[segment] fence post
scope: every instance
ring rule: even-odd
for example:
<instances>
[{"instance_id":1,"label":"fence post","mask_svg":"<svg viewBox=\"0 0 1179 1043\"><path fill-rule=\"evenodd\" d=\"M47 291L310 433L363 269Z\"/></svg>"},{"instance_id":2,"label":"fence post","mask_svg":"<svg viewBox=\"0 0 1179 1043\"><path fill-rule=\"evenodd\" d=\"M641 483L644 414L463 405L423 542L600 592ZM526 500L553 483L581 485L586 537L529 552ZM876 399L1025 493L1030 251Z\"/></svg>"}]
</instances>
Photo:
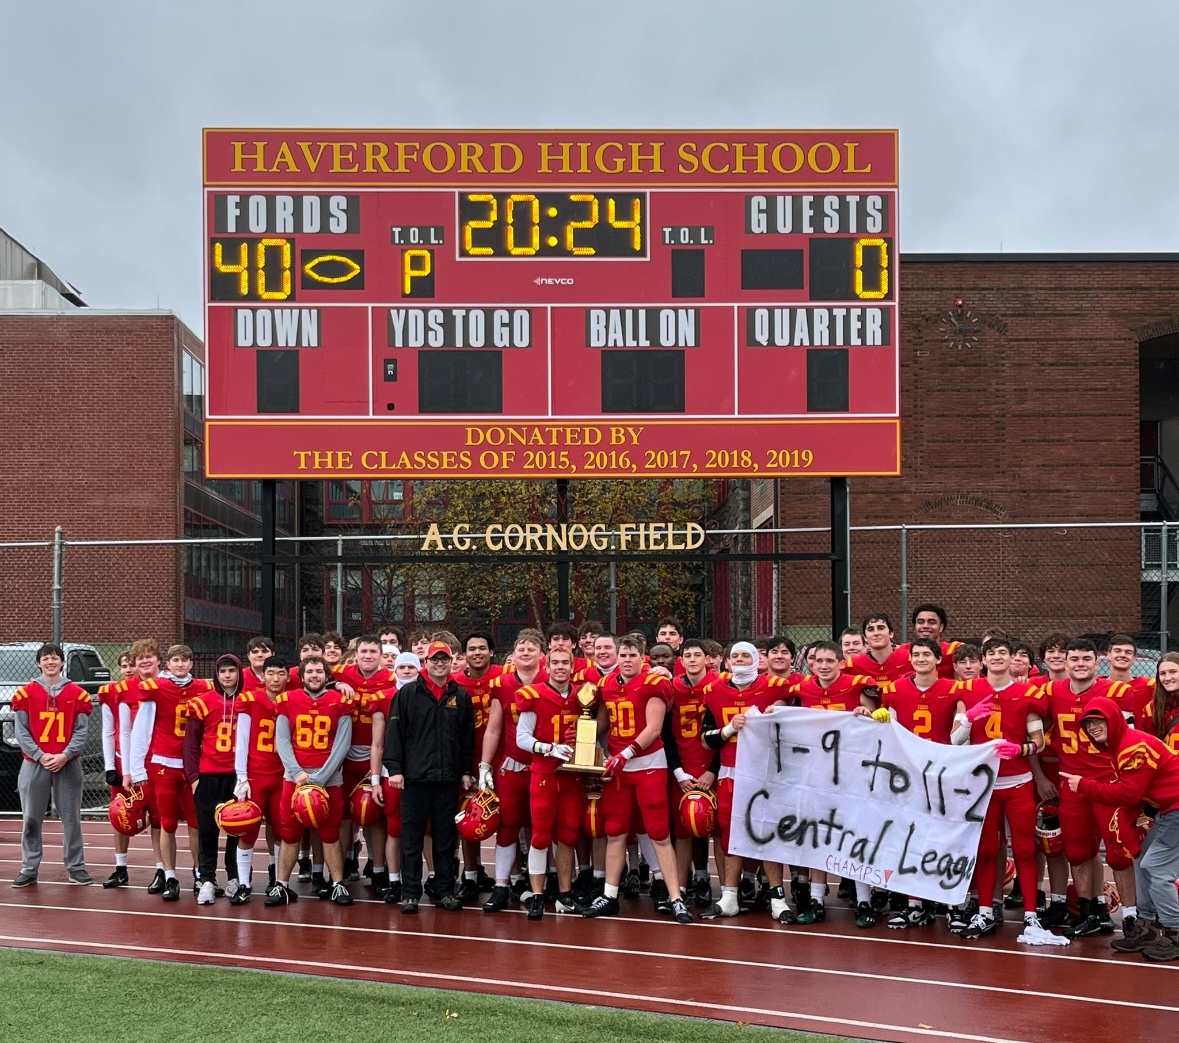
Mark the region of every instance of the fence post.
<instances>
[{"instance_id":1,"label":"fence post","mask_svg":"<svg viewBox=\"0 0 1179 1043\"><path fill-rule=\"evenodd\" d=\"M51 603L51 625L52 641L56 644L61 644L63 640L63 565L64 549L63 528L59 524L55 529L53 544L53 569Z\"/></svg>"},{"instance_id":2,"label":"fence post","mask_svg":"<svg viewBox=\"0 0 1179 1043\"><path fill-rule=\"evenodd\" d=\"M610 632L616 634L618 629L617 618L618 589L617 584L617 563L613 555L609 562L609 620ZM613 553L616 547L616 541L615 532L610 533L610 548Z\"/></svg>"},{"instance_id":3,"label":"fence post","mask_svg":"<svg viewBox=\"0 0 1179 1043\"><path fill-rule=\"evenodd\" d=\"M1169 627L1168 610L1169 596L1168 581L1170 562L1169 545L1169 526L1165 520L1162 524L1161 550L1160 595L1160 653L1167 653L1169 644Z\"/></svg>"},{"instance_id":4,"label":"fence post","mask_svg":"<svg viewBox=\"0 0 1179 1043\"><path fill-rule=\"evenodd\" d=\"M343 634L344 624L344 564L342 560L338 560L336 567L336 593L335 616L335 628L337 634ZM342 537L337 539L337 558L342 559L344 548L344 542Z\"/></svg>"},{"instance_id":5,"label":"fence post","mask_svg":"<svg viewBox=\"0 0 1179 1043\"><path fill-rule=\"evenodd\" d=\"M907 580L908 562L908 539L907 526L902 524L900 528L899 562L900 572L900 607L901 639L902 643L908 642L908 619L909 615L908 604L909 585Z\"/></svg>"}]
</instances>

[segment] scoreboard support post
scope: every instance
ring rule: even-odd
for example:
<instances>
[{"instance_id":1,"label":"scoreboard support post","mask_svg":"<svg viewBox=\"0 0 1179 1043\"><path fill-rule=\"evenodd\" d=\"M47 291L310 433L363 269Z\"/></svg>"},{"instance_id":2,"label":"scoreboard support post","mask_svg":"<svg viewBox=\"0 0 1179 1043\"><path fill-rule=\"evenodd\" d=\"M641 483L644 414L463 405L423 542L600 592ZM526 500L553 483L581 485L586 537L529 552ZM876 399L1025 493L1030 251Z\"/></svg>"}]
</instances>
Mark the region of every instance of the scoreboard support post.
<instances>
[{"instance_id":1,"label":"scoreboard support post","mask_svg":"<svg viewBox=\"0 0 1179 1043\"><path fill-rule=\"evenodd\" d=\"M276 480L266 479L261 482L261 526L262 530L261 557L261 631L273 641L276 630L276 558Z\"/></svg>"},{"instance_id":2,"label":"scoreboard support post","mask_svg":"<svg viewBox=\"0 0 1179 1043\"><path fill-rule=\"evenodd\" d=\"M834 640L838 641L843 630L850 626L850 517L848 479L841 477L832 477L830 481L831 493L831 556L832 628Z\"/></svg>"},{"instance_id":3,"label":"scoreboard support post","mask_svg":"<svg viewBox=\"0 0 1179 1043\"><path fill-rule=\"evenodd\" d=\"M569 592L570 561L567 550L558 549L556 566L558 613L558 619L565 621L571 619ZM556 479L557 523L560 525L568 522L568 479Z\"/></svg>"}]
</instances>

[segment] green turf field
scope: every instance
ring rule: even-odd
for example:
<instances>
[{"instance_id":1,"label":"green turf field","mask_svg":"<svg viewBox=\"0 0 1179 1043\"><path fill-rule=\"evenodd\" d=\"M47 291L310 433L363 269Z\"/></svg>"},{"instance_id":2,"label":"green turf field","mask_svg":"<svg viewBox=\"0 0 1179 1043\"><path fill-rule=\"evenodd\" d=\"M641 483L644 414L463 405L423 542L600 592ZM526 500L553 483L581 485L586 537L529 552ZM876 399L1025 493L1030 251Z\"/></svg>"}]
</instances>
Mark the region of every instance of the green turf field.
<instances>
[{"instance_id":1,"label":"green turf field","mask_svg":"<svg viewBox=\"0 0 1179 1043\"><path fill-rule=\"evenodd\" d=\"M131 960L0 950L0 978L4 983L0 1012L0 1038L15 1043L225 1043L242 1039L255 1043L331 1040L377 1043L431 1043L450 1040L460 1043L648 1043L659 1041L708 1043L837 1043L832 1037L681 1018L433 990Z\"/></svg>"}]
</instances>

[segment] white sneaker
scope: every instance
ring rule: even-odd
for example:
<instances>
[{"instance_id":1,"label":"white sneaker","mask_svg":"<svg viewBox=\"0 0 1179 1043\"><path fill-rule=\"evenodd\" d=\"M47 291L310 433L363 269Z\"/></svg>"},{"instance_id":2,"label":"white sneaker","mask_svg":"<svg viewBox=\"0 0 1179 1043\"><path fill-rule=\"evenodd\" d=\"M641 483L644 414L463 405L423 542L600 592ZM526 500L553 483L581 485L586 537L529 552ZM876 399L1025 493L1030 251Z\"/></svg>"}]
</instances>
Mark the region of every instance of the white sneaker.
<instances>
[{"instance_id":1,"label":"white sneaker","mask_svg":"<svg viewBox=\"0 0 1179 1043\"><path fill-rule=\"evenodd\" d=\"M215 885L210 881L206 881L201 884L197 898L197 905L212 905L215 901Z\"/></svg>"}]
</instances>

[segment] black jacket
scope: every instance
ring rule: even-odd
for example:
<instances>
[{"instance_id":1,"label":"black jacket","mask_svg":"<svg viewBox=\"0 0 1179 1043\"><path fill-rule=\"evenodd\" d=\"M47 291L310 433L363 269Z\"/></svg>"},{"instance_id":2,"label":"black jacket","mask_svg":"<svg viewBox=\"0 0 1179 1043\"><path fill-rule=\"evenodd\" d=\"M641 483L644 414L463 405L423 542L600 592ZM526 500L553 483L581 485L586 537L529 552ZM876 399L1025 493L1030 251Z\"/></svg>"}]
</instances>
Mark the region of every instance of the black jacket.
<instances>
[{"instance_id":1,"label":"black jacket","mask_svg":"<svg viewBox=\"0 0 1179 1043\"><path fill-rule=\"evenodd\" d=\"M449 680L441 699L436 699L423 678L418 678L398 691L392 703L386 727L384 762L390 776L402 775L407 783L457 783L472 772L475 733L473 708L468 693L453 680Z\"/></svg>"}]
</instances>

